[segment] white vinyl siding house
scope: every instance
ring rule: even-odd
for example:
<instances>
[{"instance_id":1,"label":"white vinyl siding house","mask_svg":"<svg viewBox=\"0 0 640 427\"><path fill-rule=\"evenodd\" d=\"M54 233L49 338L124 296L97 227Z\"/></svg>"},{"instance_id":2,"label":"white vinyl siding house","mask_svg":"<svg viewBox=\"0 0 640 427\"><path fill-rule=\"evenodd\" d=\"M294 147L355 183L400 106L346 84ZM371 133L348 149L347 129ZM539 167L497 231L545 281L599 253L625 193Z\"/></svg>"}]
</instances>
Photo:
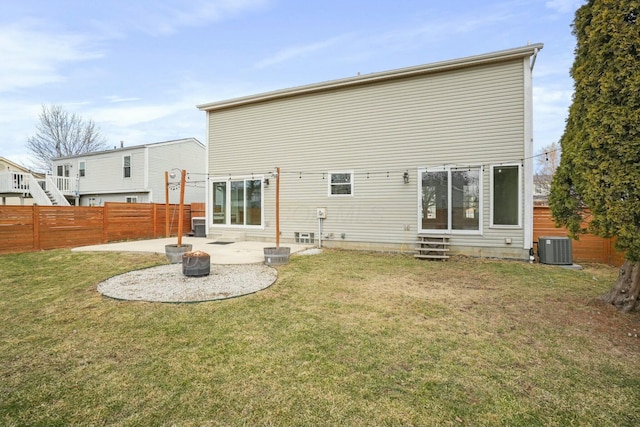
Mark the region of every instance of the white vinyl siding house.
<instances>
[{"instance_id":1,"label":"white vinyl siding house","mask_svg":"<svg viewBox=\"0 0 640 427\"><path fill-rule=\"evenodd\" d=\"M538 44L494 53L349 78L198 106L207 113L208 149L208 235L212 237L265 240L275 240L275 167L280 167L280 229L282 242L293 242L297 236L313 234L316 244L321 236L323 246L352 248L411 251L419 233L447 235L454 253L527 259L532 242L532 138L531 59L543 46ZM261 222L248 224L232 218L230 186L224 182L249 179L260 180ZM501 165L508 183L491 175ZM317 219L317 208L326 208L326 219Z\"/></svg>"},{"instance_id":2,"label":"white vinyl siding house","mask_svg":"<svg viewBox=\"0 0 640 427\"><path fill-rule=\"evenodd\" d=\"M165 203L165 171L184 169L188 172L188 184L185 188L185 203L205 201L205 146L194 138L183 139L128 147L123 146L109 150L53 159L53 170L56 175L69 177L77 190L75 198L81 206L101 205L105 202L153 203ZM170 203L177 203L179 199L176 191L170 191ZM173 180L179 183L179 177Z\"/></svg>"}]
</instances>

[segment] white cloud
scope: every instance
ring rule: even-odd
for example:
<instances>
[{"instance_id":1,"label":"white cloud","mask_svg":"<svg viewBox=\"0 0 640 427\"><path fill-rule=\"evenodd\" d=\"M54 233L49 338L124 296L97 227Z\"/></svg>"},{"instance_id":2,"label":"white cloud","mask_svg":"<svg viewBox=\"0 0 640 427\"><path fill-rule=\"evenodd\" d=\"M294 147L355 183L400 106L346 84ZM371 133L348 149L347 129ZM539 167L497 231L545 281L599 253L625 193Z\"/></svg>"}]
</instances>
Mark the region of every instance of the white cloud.
<instances>
[{"instance_id":1,"label":"white cloud","mask_svg":"<svg viewBox=\"0 0 640 427\"><path fill-rule=\"evenodd\" d=\"M139 99L141 98L133 97L121 97L116 95L112 95L110 96L106 96L105 98L108 102L112 103L133 102L141 100Z\"/></svg>"},{"instance_id":2,"label":"white cloud","mask_svg":"<svg viewBox=\"0 0 640 427\"><path fill-rule=\"evenodd\" d=\"M238 14L260 9L266 5L267 0L166 0L151 2L148 7L140 8L134 3L129 6L131 19L130 18L127 25L154 36L169 35L175 33L183 28L198 27L230 17Z\"/></svg>"},{"instance_id":3,"label":"white cloud","mask_svg":"<svg viewBox=\"0 0 640 427\"><path fill-rule=\"evenodd\" d=\"M441 17L412 28L390 31L357 37L353 34L347 34L310 44L293 46L282 49L271 56L257 63L256 68L260 69L337 46L341 48L346 47L352 48L348 56L352 59L356 57L361 59L373 53L388 51L411 49L428 44L434 44L444 37L450 37L454 35L467 34L505 22L512 20L514 15L509 11L492 10L483 15L470 14L468 17L458 16L454 19Z\"/></svg>"},{"instance_id":4,"label":"white cloud","mask_svg":"<svg viewBox=\"0 0 640 427\"><path fill-rule=\"evenodd\" d=\"M40 29L36 23L23 22L0 26L0 58L4 58L0 70L0 93L20 88L32 87L65 80L59 69L66 64L100 58L102 54L89 48L87 39L81 35L66 33L50 32L44 29Z\"/></svg>"},{"instance_id":5,"label":"white cloud","mask_svg":"<svg viewBox=\"0 0 640 427\"><path fill-rule=\"evenodd\" d=\"M550 0L545 3L545 6L548 8L554 10L559 13L571 13L575 12L578 8L584 4L584 0Z\"/></svg>"},{"instance_id":6,"label":"white cloud","mask_svg":"<svg viewBox=\"0 0 640 427\"><path fill-rule=\"evenodd\" d=\"M255 66L256 68L261 69L299 57L304 56L317 51L322 50L337 44L345 40L346 36L339 36L327 40L309 44L290 47L280 50L270 57L259 61Z\"/></svg>"},{"instance_id":7,"label":"white cloud","mask_svg":"<svg viewBox=\"0 0 640 427\"><path fill-rule=\"evenodd\" d=\"M125 107L121 105L112 108L108 107L94 111L91 116L96 123L104 123L121 127L133 126L146 123L169 116L175 113L176 106L170 105L154 104L152 105L142 105Z\"/></svg>"},{"instance_id":8,"label":"white cloud","mask_svg":"<svg viewBox=\"0 0 640 427\"><path fill-rule=\"evenodd\" d=\"M534 142L536 147L544 146L554 142L559 141L565 126L565 122L571 101L573 91L571 86L560 85L556 84L549 84L545 85L534 85L533 91L534 117L534 130L535 138Z\"/></svg>"}]
</instances>

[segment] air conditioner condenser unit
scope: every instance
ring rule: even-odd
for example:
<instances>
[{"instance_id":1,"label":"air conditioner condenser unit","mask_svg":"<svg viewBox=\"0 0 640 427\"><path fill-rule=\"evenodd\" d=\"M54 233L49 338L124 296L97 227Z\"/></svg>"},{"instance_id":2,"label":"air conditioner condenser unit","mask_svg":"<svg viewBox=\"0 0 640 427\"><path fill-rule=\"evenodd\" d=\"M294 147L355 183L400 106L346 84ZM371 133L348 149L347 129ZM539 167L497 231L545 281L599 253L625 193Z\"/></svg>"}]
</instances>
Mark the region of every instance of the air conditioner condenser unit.
<instances>
[{"instance_id":1,"label":"air conditioner condenser unit","mask_svg":"<svg viewBox=\"0 0 640 427\"><path fill-rule=\"evenodd\" d=\"M567 237L550 236L546 237L539 237L538 242L538 254L540 263L555 265L570 265L573 263L572 252L572 247L571 240Z\"/></svg>"}]
</instances>

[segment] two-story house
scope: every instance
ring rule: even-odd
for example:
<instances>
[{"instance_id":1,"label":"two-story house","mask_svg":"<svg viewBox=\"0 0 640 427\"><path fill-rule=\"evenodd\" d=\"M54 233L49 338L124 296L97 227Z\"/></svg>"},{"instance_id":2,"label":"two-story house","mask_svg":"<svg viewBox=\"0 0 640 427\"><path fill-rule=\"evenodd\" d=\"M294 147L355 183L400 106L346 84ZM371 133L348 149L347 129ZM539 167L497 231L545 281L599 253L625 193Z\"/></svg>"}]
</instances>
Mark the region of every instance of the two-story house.
<instances>
[{"instance_id":1,"label":"two-story house","mask_svg":"<svg viewBox=\"0 0 640 427\"><path fill-rule=\"evenodd\" d=\"M53 179L55 185L72 204L83 206L99 206L107 202L152 203L165 203L167 189L170 190L169 203L177 203L179 199L177 190L180 184L181 170L185 170L187 174L184 199L186 203L205 201L206 166L205 159L206 147L194 137L183 139L132 146L126 146L122 143L113 149L71 156L55 158L52 163Z\"/></svg>"},{"instance_id":2,"label":"two-story house","mask_svg":"<svg viewBox=\"0 0 640 427\"><path fill-rule=\"evenodd\" d=\"M527 259L532 246L533 192L532 70L542 43L480 55L347 78L199 105L206 114L208 141L207 235L211 237L273 241L277 232L284 242L311 242L334 247L402 251L416 248L418 256L438 258L448 253Z\"/></svg>"}]
</instances>

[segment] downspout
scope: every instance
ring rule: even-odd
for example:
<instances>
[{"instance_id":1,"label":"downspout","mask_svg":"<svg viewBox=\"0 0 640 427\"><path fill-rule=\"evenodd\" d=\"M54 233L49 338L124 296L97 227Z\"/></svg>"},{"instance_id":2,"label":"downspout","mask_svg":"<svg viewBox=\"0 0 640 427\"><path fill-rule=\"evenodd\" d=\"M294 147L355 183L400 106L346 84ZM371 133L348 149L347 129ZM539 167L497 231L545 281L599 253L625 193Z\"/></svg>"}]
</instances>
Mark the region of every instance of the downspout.
<instances>
[{"instance_id":1,"label":"downspout","mask_svg":"<svg viewBox=\"0 0 640 427\"><path fill-rule=\"evenodd\" d=\"M530 65L530 71L533 71L539 50L538 48L535 48L533 53Z\"/></svg>"},{"instance_id":2,"label":"downspout","mask_svg":"<svg viewBox=\"0 0 640 427\"><path fill-rule=\"evenodd\" d=\"M540 48L536 47L533 51L531 59L529 61L529 67L524 66L524 106L525 110L524 125L524 156L523 160L524 184L524 233L525 231L523 248L530 253L533 246L533 166L533 123L532 112L533 108L532 93L532 73Z\"/></svg>"}]
</instances>

